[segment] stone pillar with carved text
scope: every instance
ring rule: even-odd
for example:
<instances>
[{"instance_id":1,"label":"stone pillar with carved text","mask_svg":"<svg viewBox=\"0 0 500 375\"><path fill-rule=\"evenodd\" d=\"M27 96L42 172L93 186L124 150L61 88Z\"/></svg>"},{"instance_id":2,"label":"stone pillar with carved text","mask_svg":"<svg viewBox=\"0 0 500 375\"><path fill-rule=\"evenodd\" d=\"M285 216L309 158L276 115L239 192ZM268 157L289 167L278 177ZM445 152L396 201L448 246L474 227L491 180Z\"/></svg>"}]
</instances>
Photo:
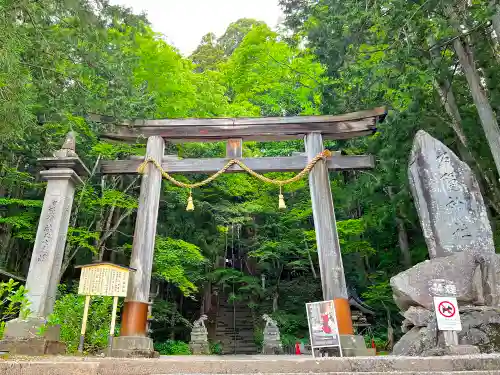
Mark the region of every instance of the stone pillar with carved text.
<instances>
[{"instance_id":1,"label":"stone pillar with carved text","mask_svg":"<svg viewBox=\"0 0 500 375\"><path fill-rule=\"evenodd\" d=\"M37 340L38 331L45 323L47 318L52 312L54 307L64 253L71 212L76 186L83 181L80 176L85 176L90 173L75 152L75 134L70 132L60 150L54 152L53 157L40 158L38 162L47 169L40 173L42 179L47 181L47 185L26 283L27 297L30 303L28 307L27 319L16 319L7 323L6 326L3 344L7 343L10 352L38 355L58 352L64 348L58 345L59 333L58 327L50 327L44 334L46 342L42 339Z\"/></svg>"},{"instance_id":2,"label":"stone pillar with carved text","mask_svg":"<svg viewBox=\"0 0 500 375\"><path fill-rule=\"evenodd\" d=\"M80 178L74 170L67 168L53 168L40 173L43 179L47 180L47 187L41 214L26 284L27 294L30 304L31 316L41 318L46 317L53 311L64 252L71 211L76 185L81 182Z\"/></svg>"},{"instance_id":3,"label":"stone pillar with carved text","mask_svg":"<svg viewBox=\"0 0 500 375\"><path fill-rule=\"evenodd\" d=\"M154 356L153 342L147 335L147 331L149 299L158 212L162 181L161 172L150 162L142 178L136 222L132 250L130 267L136 270L130 277L130 281L127 298L125 302L122 318L121 331L121 336L115 339L113 347L113 356L123 357L134 356ZM151 157L161 163L164 152L164 139L159 136L148 137L146 153L146 158Z\"/></svg>"}]
</instances>

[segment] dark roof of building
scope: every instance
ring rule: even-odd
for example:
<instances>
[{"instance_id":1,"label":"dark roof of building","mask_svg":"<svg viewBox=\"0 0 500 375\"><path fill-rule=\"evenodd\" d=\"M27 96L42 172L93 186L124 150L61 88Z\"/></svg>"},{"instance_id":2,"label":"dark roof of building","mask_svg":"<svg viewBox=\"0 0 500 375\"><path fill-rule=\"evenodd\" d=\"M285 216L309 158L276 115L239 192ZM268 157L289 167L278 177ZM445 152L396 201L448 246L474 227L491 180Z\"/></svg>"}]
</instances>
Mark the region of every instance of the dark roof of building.
<instances>
[{"instance_id":1,"label":"dark roof of building","mask_svg":"<svg viewBox=\"0 0 500 375\"><path fill-rule=\"evenodd\" d=\"M350 305L356 308L365 314L374 315L375 315L375 313L370 306L366 305L357 294L354 288L348 288L348 300Z\"/></svg>"}]
</instances>

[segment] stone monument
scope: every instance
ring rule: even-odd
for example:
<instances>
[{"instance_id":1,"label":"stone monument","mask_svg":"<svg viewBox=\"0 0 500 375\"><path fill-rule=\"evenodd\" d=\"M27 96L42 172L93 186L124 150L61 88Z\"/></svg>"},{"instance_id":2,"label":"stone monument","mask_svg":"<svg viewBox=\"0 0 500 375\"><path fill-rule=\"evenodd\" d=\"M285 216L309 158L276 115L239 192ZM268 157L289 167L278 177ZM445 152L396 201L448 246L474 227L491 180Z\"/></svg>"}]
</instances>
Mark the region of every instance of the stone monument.
<instances>
[{"instance_id":1,"label":"stone monument","mask_svg":"<svg viewBox=\"0 0 500 375\"><path fill-rule=\"evenodd\" d=\"M47 181L47 185L27 279L26 283L27 295L29 302L29 310L22 315L25 319L20 318L7 322L5 329L4 338L0 343L0 350L18 354L32 355L57 354L65 350L65 345L59 342L59 327L48 327L41 335L41 328L46 325L46 319L53 311L66 240L72 206L76 185L82 182L81 177L91 174L76 153L75 132L69 132L61 149L53 153L53 157L42 158L37 161L48 170L40 172L41 178Z\"/></svg>"},{"instance_id":2,"label":"stone monument","mask_svg":"<svg viewBox=\"0 0 500 375\"><path fill-rule=\"evenodd\" d=\"M189 345L191 350L193 354L197 355L204 354L210 354L210 350L208 342L208 332L206 328L204 322L208 319L207 315L201 315L201 317L193 323L193 325L191 333L191 337Z\"/></svg>"},{"instance_id":3,"label":"stone monument","mask_svg":"<svg viewBox=\"0 0 500 375\"><path fill-rule=\"evenodd\" d=\"M266 314L264 314L262 318L266 323L263 334L263 346L262 353L267 355L271 355L282 354L283 352L280 336L280 332L276 321Z\"/></svg>"},{"instance_id":4,"label":"stone monument","mask_svg":"<svg viewBox=\"0 0 500 375\"><path fill-rule=\"evenodd\" d=\"M429 251L430 260L425 261L391 278L391 285L396 303L405 318L402 328L405 334L395 346L392 354L403 355L428 355L476 352L475 344L483 353L500 349L500 344L496 338L500 331L497 321L499 321L497 274L500 270L498 257L495 253L492 232L484 202L477 182L471 169L443 144L423 131L419 131L415 138L408 169L411 189L424 235ZM454 338L438 331L433 309L433 299L434 295L455 296L459 304L463 330Z\"/></svg>"}]
</instances>

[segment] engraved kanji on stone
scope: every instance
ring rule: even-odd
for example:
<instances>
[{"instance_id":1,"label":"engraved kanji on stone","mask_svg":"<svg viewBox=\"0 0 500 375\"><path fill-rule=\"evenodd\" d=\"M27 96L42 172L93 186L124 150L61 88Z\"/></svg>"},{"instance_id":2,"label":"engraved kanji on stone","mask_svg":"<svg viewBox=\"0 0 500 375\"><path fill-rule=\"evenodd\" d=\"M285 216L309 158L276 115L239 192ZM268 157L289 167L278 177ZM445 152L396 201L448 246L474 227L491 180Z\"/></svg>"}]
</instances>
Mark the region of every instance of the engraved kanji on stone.
<instances>
[{"instance_id":1,"label":"engraved kanji on stone","mask_svg":"<svg viewBox=\"0 0 500 375\"><path fill-rule=\"evenodd\" d=\"M419 131L416 135L410 159L415 162L409 164L409 170L410 186L431 258L446 256L463 251L494 253L493 237L485 205L476 179L473 172L467 164L463 162L445 145L424 131Z\"/></svg>"},{"instance_id":2,"label":"engraved kanji on stone","mask_svg":"<svg viewBox=\"0 0 500 375\"><path fill-rule=\"evenodd\" d=\"M454 222L454 225L455 223L457 229L453 232L453 235L460 238L465 238L472 237L472 236L468 227L466 223L458 221Z\"/></svg>"},{"instance_id":3,"label":"engraved kanji on stone","mask_svg":"<svg viewBox=\"0 0 500 375\"><path fill-rule=\"evenodd\" d=\"M457 293L457 289L455 285L451 284L446 284L444 288L445 293L449 295L456 295Z\"/></svg>"},{"instance_id":4,"label":"engraved kanji on stone","mask_svg":"<svg viewBox=\"0 0 500 375\"><path fill-rule=\"evenodd\" d=\"M464 201L458 197L454 197L450 196L449 199L448 204L447 202L446 207L453 209L459 208L463 208L465 204L465 201Z\"/></svg>"},{"instance_id":5,"label":"engraved kanji on stone","mask_svg":"<svg viewBox=\"0 0 500 375\"><path fill-rule=\"evenodd\" d=\"M432 294L437 295L441 295L445 293L445 287L442 283L436 282L434 282L431 287L430 290Z\"/></svg>"},{"instance_id":6,"label":"engraved kanji on stone","mask_svg":"<svg viewBox=\"0 0 500 375\"><path fill-rule=\"evenodd\" d=\"M47 260L48 256L49 247L53 239L53 222L55 218L57 205L58 205L59 201L58 199L53 199L50 203L47 210L46 219L47 224L43 227L43 236L40 247L36 255L36 262L43 262Z\"/></svg>"}]
</instances>

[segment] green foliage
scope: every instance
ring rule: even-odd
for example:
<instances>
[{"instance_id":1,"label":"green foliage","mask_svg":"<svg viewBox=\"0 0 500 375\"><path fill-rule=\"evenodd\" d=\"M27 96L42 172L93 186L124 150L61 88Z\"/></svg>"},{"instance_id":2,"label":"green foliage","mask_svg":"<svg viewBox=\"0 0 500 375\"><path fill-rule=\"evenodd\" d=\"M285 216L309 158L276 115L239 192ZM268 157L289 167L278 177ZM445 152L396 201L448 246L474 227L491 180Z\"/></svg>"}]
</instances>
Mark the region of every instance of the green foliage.
<instances>
[{"instance_id":1,"label":"green foliage","mask_svg":"<svg viewBox=\"0 0 500 375\"><path fill-rule=\"evenodd\" d=\"M15 229L21 229L32 228L34 219L35 219L32 214L28 213L20 213L22 214L5 217L0 217L0 224L5 224L10 226L14 228Z\"/></svg>"},{"instance_id":2,"label":"green foliage","mask_svg":"<svg viewBox=\"0 0 500 375\"><path fill-rule=\"evenodd\" d=\"M221 355L222 353L222 345L219 343L211 343L210 346L210 353L216 355Z\"/></svg>"},{"instance_id":3,"label":"green foliage","mask_svg":"<svg viewBox=\"0 0 500 375\"><path fill-rule=\"evenodd\" d=\"M284 334L280 336L282 345L284 347L289 347L287 348L294 347L296 343L301 341L300 338L299 338L293 334Z\"/></svg>"},{"instance_id":4,"label":"green foliage","mask_svg":"<svg viewBox=\"0 0 500 375\"><path fill-rule=\"evenodd\" d=\"M258 327L254 330L254 334L253 336L255 345L257 346L259 352L262 352L263 344L263 338L264 340L263 333L263 329L262 329L259 327Z\"/></svg>"},{"instance_id":5,"label":"green foliage","mask_svg":"<svg viewBox=\"0 0 500 375\"><path fill-rule=\"evenodd\" d=\"M85 228L74 228L70 227L68 230L67 239L67 243L75 247L85 248L89 250L93 253L97 253L97 250L93 244L97 240L99 239L99 233L89 231Z\"/></svg>"},{"instance_id":6,"label":"green foliage","mask_svg":"<svg viewBox=\"0 0 500 375\"><path fill-rule=\"evenodd\" d=\"M270 30L266 25L259 25L253 27L246 35L227 61L221 65L221 70L231 89L231 100L233 104L240 106L253 115L277 116L303 114L317 114L320 102L317 87L321 84L323 69L321 65L315 62L312 56L300 54L299 50L292 49L284 42L279 40L278 35Z\"/></svg>"},{"instance_id":7,"label":"green foliage","mask_svg":"<svg viewBox=\"0 0 500 375\"><path fill-rule=\"evenodd\" d=\"M292 314L285 311L278 311L273 314L273 317L276 321L280 329L281 338L283 345L289 346L295 344L297 340L297 335L301 335L303 337L307 336L307 323L304 319L303 314Z\"/></svg>"},{"instance_id":8,"label":"green foliage","mask_svg":"<svg viewBox=\"0 0 500 375\"><path fill-rule=\"evenodd\" d=\"M197 282L196 278L201 277L194 272L204 263L205 259L197 246L181 240L177 240L170 238L157 237L155 244L155 256L154 254L155 274L174 284L187 296L197 291L197 288L193 282Z\"/></svg>"},{"instance_id":9,"label":"green foliage","mask_svg":"<svg viewBox=\"0 0 500 375\"><path fill-rule=\"evenodd\" d=\"M54 311L48 319L48 325L60 325L61 329L61 341L66 344L68 353L76 353L77 351L80 338L80 332L82 323L85 298L86 297L71 293L63 294L56 300ZM91 354L96 354L101 352L107 347L113 299L112 297L92 297L89 311L85 338L84 351ZM117 325L115 334L119 334L119 328Z\"/></svg>"},{"instance_id":10,"label":"green foliage","mask_svg":"<svg viewBox=\"0 0 500 375\"><path fill-rule=\"evenodd\" d=\"M134 143L103 142L102 133L115 131L114 126L95 123L95 114L121 120L147 118L274 116L337 114L385 105L391 110L372 136L325 142L325 146L348 155L373 154L376 161L375 170L332 172L330 177L346 281L375 311L375 338L378 345L385 345L388 321L395 328L401 319L394 304L388 280L395 274L427 258L427 251L408 186L407 166L412 139L418 129L426 130L449 146L475 170L493 223L500 221L500 187L488 145L478 123L463 69L456 66L456 55L450 45L456 33L442 9L445 2L297 0L280 0L285 13L285 27L275 32L261 22L245 18L232 23L220 38L209 32L188 60L151 29L146 18L120 6L86 0L42 0L27 2L0 0L0 139L0 268L22 275L30 258L46 184L38 180L38 159L59 148L67 130L77 131L77 154L93 172L76 192L63 262L62 282L74 282L73 265L102 259L129 265L140 181L136 176L99 176L96 162L145 154L145 138ZM285 341L308 336L304 303L321 299L319 265L307 178L283 189L288 210L277 210L277 189L244 174L228 174L193 192L196 210L188 213L185 209L188 191L164 182L159 209L154 267L158 290L153 309L153 336L163 342L169 338L186 340L190 321L199 316L201 303L208 305L211 288L219 288L220 298L250 306L256 315L273 311ZM484 29L494 9L485 2L464 3L460 15L470 47L490 101L497 114L500 107L500 77L495 42ZM63 335L75 350L83 298L70 294L59 297L55 317L64 321ZM245 157L277 157L305 151L302 139L286 142L245 142L243 152ZM166 144L166 153L186 158L225 157L224 142L204 143ZM448 82L454 95L467 145L462 145L448 113L436 92L436 82ZM108 299L96 299L94 327L87 349L94 352L105 346ZM234 255L244 258L235 269L221 265ZM184 181L200 181L205 175L175 176ZM429 54L431 39L438 45L438 60ZM273 179L294 175L271 173ZM399 239L408 237L408 248Z\"/></svg>"},{"instance_id":11,"label":"green foliage","mask_svg":"<svg viewBox=\"0 0 500 375\"><path fill-rule=\"evenodd\" d=\"M155 343L154 345L155 351L159 352L161 356L162 355L190 355L192 354L188 344L184 342L180 341L169 340L165 342Z\"/></svg>"},{"instance_id":12,"label":"green foliage","mask_svg":"<svg viewBox=\"0 0 500 375\"><path fill-rule=\"evenodd\" d=\"M24 320L29 313L29 302L26 296L26 290L23 286L11 279L7 282L0 282L0 337L2 339L6 322L19 317Z\"/></svg>"},{"instance_id":13,"label":"green foliage","mask_svg":"<svg viewBox=\"0 0 500 375\"><path fill-rule=\"evenodd\" d=\"M42 207L44 201L40 200L32 200L5 198L0 198L0 205L17 205L25 207Z\"/></svg>"},{"instance_id":14,"label":"green foliage","mask_svg":"<svg viewBox=\"0 0 500 375\"><path fill-rule=\"evenodd\" d=\"M183 316L182 311L178 308L180 307L177 303L158 299L154 301L152 312L154 319L151 323L152 325L152 337L155 342L163 342L177 334L181 334L189 330L191 326L191 322Z\"/></svg>"},{"instance_id":15,"label":"green foliage","mask_svg":"<svg viewBox=\"0 0 500 375\"><path fill-rule=\"evenodd\" d=\"M99 204L102 206L112 206L120 208L133 209L137 208L137 198L131 197L124 193L120 191L112 189L107 189L103 191L99 200Z\"/></svg>"}]
</instances>

